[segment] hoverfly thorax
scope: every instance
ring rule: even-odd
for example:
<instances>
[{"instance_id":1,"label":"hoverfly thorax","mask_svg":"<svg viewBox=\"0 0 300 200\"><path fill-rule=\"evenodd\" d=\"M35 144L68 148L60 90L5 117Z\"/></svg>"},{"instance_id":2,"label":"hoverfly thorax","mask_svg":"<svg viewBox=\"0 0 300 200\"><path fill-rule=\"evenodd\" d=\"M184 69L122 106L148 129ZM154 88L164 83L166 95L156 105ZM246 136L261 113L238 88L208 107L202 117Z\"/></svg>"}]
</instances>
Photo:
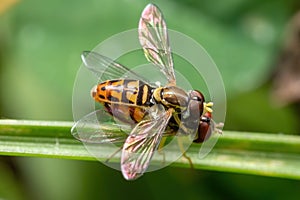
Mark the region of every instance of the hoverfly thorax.
<instances>
[{"instance_id":1,"label":"hoverfly thorax","mask_svg":"<svg viewBox=\"0 0 300 200\"><path fill-rule=\"evenodd\" d=\"M164 87L158 88L155 90L153 95L156 102L163 104L166 108L172 108L176 109L185 110L188 104L188 97L187 93L183 90L175 86L166 86L168 87Z\"/></svg>"}]
</instances>

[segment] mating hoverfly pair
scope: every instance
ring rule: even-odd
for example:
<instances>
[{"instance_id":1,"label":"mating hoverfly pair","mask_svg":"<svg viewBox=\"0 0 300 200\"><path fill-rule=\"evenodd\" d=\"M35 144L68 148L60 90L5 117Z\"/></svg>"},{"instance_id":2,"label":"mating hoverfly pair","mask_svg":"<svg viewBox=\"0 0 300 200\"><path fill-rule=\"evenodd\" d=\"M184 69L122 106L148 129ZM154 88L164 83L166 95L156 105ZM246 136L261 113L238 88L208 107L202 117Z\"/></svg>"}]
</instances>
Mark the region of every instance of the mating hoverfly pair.
<instances>
[{"instance_id":1,"label":"mating hoverfly pair","mask_svg":"<svg viewBox=\"0 0 300 200\"><path fill-rule=\"evenodd\" d=\"M153 63L167 79L167 83L165 86L155 85L142 76L136 73L106 57L95 52L83 52L82 56L83 64L90 70L98 75L101 82L92 89L91 94L94 100L102 105L104 109L99 109L77 121L72 129L73 136L83 142L100 143L122 143L121 148L122 152L121 157L121 170L125 179L132 180L139 178L146 171L155 152L163 145L163 137L174 136L191 136L194 143L201 143L208 139L212 133L221 133L221 130L217 128L212 118L212 102L206 102L202 93L196 90L185 91L176 85L176 80L173 65L173 61L168 36L166 24L162 14L158 7L152 4L147 5L142 13L139 23L139 40L144 51L145 56L147 60ZM98 125L107 120L107 118L112 118L131 127L130 133L126 134L126 137L111 133L109 129L98 128ZM90 126L90 119L93 114L100 115L97 122L91 132L84 132L84 127ZM185 156L185 152L181 153Z\"/></svg>"}]
</instances>

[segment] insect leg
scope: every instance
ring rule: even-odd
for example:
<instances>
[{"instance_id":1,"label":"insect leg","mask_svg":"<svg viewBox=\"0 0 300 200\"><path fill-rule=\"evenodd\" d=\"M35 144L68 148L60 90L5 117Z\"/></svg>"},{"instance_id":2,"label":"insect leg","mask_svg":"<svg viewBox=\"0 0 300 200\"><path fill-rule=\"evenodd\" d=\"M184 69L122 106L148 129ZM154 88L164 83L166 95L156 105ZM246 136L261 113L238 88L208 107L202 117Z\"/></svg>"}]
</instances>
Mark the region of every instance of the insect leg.
<instances>
[{"instance_id":1,"label":"insect leg","mask_svg":"<svg viewBox=\"0 0 300 200\"><path fill-rule=\"evenodd\" d=\"M111 155L105 160L105 163L108 163L116 154L122 150L123 146L120 146L122 147L118 147L120 148L118 149Z\"/></svg>"},{"instance_id":2,"label":"insect leg","mask_svg":"<svg viewBox=\"0 0 300 200\"><path fill-rule=\"evenodd\" d=\"M184 149L181 138L179 137L177 137L177 141L180 149L184 158L187 159L188 163L189 162L191 168L193 169L194 168L193 165L192 161L190 157L186 155L185 149Z\"/></svg>"},{"instance_id":3,"label":"insect leg","mask_svg":"<svg viewBox=\"0 0 300 200\"><path fill-rule=\"evenodd\" d=\"M167 137L162 137L161 141L158 148L158 153L162 155L163 157L162 165L163 164L164 166L165 162L165 154L162 149L163 148L166 141Z\"/></svg>"}]
</instances>

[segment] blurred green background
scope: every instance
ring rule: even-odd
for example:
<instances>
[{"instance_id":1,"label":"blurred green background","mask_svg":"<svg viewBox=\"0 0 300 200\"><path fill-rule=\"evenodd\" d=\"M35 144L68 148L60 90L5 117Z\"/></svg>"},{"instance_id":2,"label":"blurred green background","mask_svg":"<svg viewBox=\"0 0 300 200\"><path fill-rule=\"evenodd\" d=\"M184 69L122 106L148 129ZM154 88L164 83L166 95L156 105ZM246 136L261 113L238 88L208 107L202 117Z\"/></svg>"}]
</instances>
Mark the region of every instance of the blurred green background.
<instances>
[{"instance_id":1,"label":"blurred green background","mask_svg":"<svg viewBox=\"0 0 300 200\"><path fill-rule=\"evenodd\" d=\"M142 10L150 1L124 0L63 1L59 0L46 1L28 0L24 1L0 0L0 118L72 121L72 89L76 74L81 63L80 54L83 50L91 50L99 43L112 35L136 27ZM299 115L291 104L283 108L273 106L270 100L270 78L284 39L284 31L287 23L300 6L297 0L266 1L252 0L199 1L193 0L181 1L177 0L154 1L163 11L169 28L183 33L193 38L207 50L221 71L226 87L228 108L225 129L291 134L299 133ZM0 157L0 199L43 199L47 200L58 199L164 199L168 198L185 199L222 199L226 197L232 199L299 199L300 181L244 175L176 168L169 167L159 171L148 173L135 182L126 182L120 173L97 162L91 162L34 158ZM131 66L132 61L125 59L123 64ZM145 59L140 54L136 59ZM175 67L181 67L178 62Z\"/></svg>"}]
</instances>

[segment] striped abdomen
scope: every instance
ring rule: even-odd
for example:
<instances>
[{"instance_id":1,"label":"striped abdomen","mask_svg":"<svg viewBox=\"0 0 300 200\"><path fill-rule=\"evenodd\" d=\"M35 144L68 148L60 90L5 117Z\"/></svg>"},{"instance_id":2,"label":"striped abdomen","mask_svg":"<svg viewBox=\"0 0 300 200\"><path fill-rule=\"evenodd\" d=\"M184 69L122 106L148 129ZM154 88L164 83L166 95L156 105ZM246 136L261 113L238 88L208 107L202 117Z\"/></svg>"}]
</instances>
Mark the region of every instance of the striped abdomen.
<instances>
[{"instance_id":1,"label":"striped abdomen","mask_svg":"<svg viewBox=\"0 0 300 200\"><path fill-rule=\"evenodd\" d=\"M153 89L154 89L145 83L139 80L123 79L118 80L108 80L97 85L92 91L92 95L95 100L96 101L104 105L110 114L111 114L119 119L128 123L136 123L142 120L145 114L145 108L151 106Z\"/></svg>"},{"instance_id":2,"label":"striped abdomen","mask_svg":"<svg viewBox=\"0 0 300 200\"><path fill-rule=\"evenodd\" d=\"M121 79L119 80L110 80L103 82L99 84L93 89L92 94L93 98L97 101L101 103L106 103L127 104L139 106L150 106L150 100L152 97L152 92L153 88L143 82L139 80Z\"/></svg>"}]
</instances>

